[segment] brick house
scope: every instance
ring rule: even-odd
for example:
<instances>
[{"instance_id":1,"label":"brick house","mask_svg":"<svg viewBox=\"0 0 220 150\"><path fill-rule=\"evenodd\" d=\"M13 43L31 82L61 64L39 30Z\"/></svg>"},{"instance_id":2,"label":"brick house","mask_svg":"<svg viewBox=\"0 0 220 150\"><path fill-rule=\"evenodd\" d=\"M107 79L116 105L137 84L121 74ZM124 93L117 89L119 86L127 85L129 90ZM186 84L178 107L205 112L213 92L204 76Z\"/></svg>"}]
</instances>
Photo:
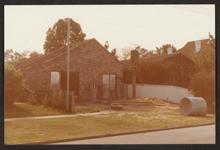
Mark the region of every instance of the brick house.
<instances>
[{"instance_id":1,"label":"brick house","mask_svg":"<svg viewBox=\"0 0 220 150\"><path fill-rule=\"evenodd\" d=\"M185 55L180 51L171 54L163 55L157 55L153 54L144 56L137 59L135 70L136 74L136 82L139 84L149 84L168 85L174 85L186 87L189 85L190 79L192 75L196 72L197 67L193 60ZM131 84L134 72L131 67L132 65L132 61L128 60L123 60L125 61L122 61L124 69L125 74L124 79L124 83Z\"/></svg>"},{"instance_id":2,"label":"brick house","mask_svg":"<svg viewBox=\"0 0 220 150\"><path fill-rule=\"evenodd\" d=\"M182 48L178 50L180 52L187 57L194 61L195 61L195 58L199 52L206 48L208 45L209 39L202 39L200 40L194 41L190 41L185 44Z\"/></svg>"},{"instance_id":3,"label":"brick house","mask_svg":"<svg viewBox=\"0 0 220 150\"><path fill-rule=\"evenodd\" d=\"M83 100L87 101L93 99L116 99L121 97L122 92L120 92L122 85L122 65L115 56L114 56L108 51L95 39L87 39L80 43L75 44L70 51L70 90L73 91L78 100ZM41 57L30 60L30 59L16 66L18 68L23 72L29 86L39 95L43 93L52 89L55 87L66 91L67 61L66 62L67 53L65 49L55 51L53 54L44 55Z\"/></svg>"}]
</instances>

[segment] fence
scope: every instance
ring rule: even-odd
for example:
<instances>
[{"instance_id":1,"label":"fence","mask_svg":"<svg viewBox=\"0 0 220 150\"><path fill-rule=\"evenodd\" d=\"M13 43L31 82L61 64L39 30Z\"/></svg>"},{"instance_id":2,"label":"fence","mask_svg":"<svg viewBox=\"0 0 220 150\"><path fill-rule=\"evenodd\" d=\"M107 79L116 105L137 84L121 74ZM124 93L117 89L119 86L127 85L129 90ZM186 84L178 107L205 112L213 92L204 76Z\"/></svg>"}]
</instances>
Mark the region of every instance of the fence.
<instances>
[{"instance_id":1,"label":"fence","mask_svg":"<svg viewBox=\"0 0 220 150\"><path fill-rule=\"evenodd\" d=\"M179 103L182 98L187 96L191 95L189 90L188 89L176 86L166 85L161 85L143 84L136 84L136 97L141 98L157 98L169 101L175 103ZM128 90L127 88L128 93L127 94L128 98L132 98L132 84L127 84Z\"/></svg>"}]
</instances>

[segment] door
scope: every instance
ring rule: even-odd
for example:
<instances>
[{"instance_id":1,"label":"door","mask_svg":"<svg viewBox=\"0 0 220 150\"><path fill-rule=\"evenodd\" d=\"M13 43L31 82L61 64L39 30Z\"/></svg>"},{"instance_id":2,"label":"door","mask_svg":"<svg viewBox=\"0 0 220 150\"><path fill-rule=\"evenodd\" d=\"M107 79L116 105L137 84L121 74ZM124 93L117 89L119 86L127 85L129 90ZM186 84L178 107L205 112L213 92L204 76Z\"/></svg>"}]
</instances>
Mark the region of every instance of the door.
<instances>
[{"instance_id":1,"label":"door","mask_svg":"<svg viewBox=\"0 0 220 150\"><path fill-rule=\"evenodd\" d=\"M70 87L70 91L73 91L75 96L79 97L79 72L70 72L70 85L69 83ZM61 89L65 91L66 91L67 87L67 73L63 71L62 73L61 71Z\"/></svg>"},{"instance_id":2,"label":"door","mask_svg":"<svg viewBox=\"0 0 220 150\"><path fill-rule=\"evenodd\" d=\"M108 98L112 99L116 98L116 75L114 74L103 74L103 78L102 76L103 82L103 98L106 99L110 99Z\"/></svg>"}]
</instances>

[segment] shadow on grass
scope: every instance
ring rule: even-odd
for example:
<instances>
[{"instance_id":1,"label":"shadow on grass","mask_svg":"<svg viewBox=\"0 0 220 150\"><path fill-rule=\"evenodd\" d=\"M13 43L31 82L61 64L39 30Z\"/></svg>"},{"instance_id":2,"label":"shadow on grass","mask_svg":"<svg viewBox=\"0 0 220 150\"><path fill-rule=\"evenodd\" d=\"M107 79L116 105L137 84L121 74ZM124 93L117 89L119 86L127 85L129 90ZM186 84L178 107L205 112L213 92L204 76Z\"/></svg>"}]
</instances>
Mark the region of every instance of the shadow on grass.
<instances>
[{"instance_id":1,"label":"shadow on grass","mask_svg":"<svg viewBox=\"0 0 220 150\"><path fill-rule=\"evenodd\" d=\"M6 106L4 109L4 118L9 118L24 117L30 117L34 115L29 111L25 109L24 108L19 106L19 105L14 104L10 106Z\"/></svg>"}]
</instances>

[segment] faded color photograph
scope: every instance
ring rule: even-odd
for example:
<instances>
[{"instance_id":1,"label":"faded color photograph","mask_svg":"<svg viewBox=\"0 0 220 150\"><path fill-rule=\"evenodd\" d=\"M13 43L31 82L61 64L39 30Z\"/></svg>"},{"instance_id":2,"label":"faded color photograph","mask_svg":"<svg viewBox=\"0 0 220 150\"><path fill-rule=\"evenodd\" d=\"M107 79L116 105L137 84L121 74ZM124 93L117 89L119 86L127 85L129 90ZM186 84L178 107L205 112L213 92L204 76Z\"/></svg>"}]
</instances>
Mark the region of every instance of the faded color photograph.
<instances>
[{"instance_id":1,"label":"faded color photograph","mask_svg":"<svg viewBox=\"0 0 220 150\"><path fill-rule=\"evenodd\" d=\"M5 145L24 144L40 144L49 145L60 144L64 145L85 144L215 144L215 28L215 5L186 5L4 5L4 127L4 141Z\"/></svg>"}]
</instances>

